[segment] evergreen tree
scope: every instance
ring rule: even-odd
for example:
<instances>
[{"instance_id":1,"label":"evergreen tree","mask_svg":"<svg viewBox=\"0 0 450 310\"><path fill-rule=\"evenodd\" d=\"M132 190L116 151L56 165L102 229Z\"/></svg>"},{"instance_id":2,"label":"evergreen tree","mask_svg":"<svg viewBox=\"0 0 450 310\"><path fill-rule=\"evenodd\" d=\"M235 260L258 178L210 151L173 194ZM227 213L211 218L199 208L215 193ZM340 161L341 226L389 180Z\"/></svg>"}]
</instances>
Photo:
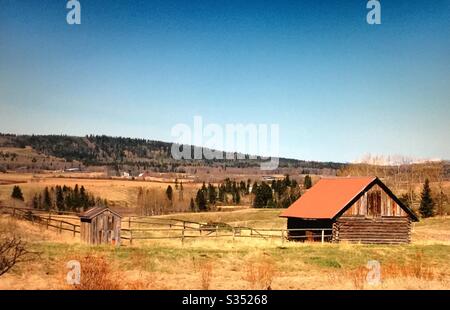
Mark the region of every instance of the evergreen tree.
<instances>
[{"instance_id":1,"label":"evergreen tree","mask_svg":"<svg viewBox=\"0 0 450 310\"><path fill-rule=\"evenodd\" d=\"M258 183L255 181L252 186L252 190L251 192L252 194L256 194L258 187Z\"/></svg>"},{"instance_id":2,"label":"evergreen tree","mask_svg":"<svg viewBox=\"0 0 450 310\"><path fill-rule=\"evenodd\" d=\"M421 195L421 200L419 210L419 211L423 218L432 217L434 214L434 209L435 205L431 195L431 190L429 184L429 180L427 179L426 178Z\"/></svg>"},{"instance_id":3,"label":"evergreen tree","mask_svg":"<svg viewBox=\"0 0 450 310\"><path fill-rule=\"evenodd\" d=\"M52 203L51 197L50 194L48 187L45 187L44 193L44 197L43 206L46 211L49 211L51 209Z\"/></svg>"},{"instance_id":4,"label":"evergreen tree","mask_svg":"<svg viewBox=\"0 0 450 310\"><path fill-rule=\"evenodd\" d=\"M226 178L225 181L225 192L227 193L231 193L232 189L232 183L230 179L228 178Z\"/></svg>"},{"instance_id":5,"label":"evergreen tree","mask_svg":"<svg viewBox=\"0 0 450 310\"><path fill-rule=\"evenodd\" d=\"M267 207L269 203L273 203L273 198L272 191L271 187L264 182L262 182L260 186L257 186L255 194L254 205L255 208L262 208Z\"/></svg>"},{"instance_id":6,"label":"evergreen tree","mask_svg":"<svg viewBox=\"0 0 450 310\"><path fill-rule=\"evenodd\" d=\"M72 191L68 189L66 192L65 197L65 209L68 210L77 212L76 211L75 209L74 211L73 196Z\"/></svg>"},{"instance_id":7,"label":"evergreen tree","mask_svg":"<svg viewBox=\"0 0 450 310\"><path fill-rule=\"evenodd\" d=\"M244 181L240 181L239 187L239 191L243 193L247 192L246 191L246 183Z\"/></svg>"},{"instance_id":8,"label":"evergreen tree","mask_svg":"<svg viewBox=\"0 0 450 310\"><path fill-rule=\"evenodd\" d=\"M36 209L40 209L40 202L37 194L36 193L33 197L32 204L33 204L33 208Z\"/></svg>"},{"instance_id":9,"label":"evergreen tree","mask_svg":"<svg viewBox=\"0 0 450 310\"><path fill-rule=\"evenodd\" d=\"M213 205L217 204L216 203L216 200L217 194L215 186L211 184L208 184L208 195L209 203Z\"/></svg>"},{"instance_id":10,"label":"evergreen tree","mask_svg":"<svg viewBox=\"0 0 450 310\"><path fill-rule=\"evenodd\" d=\"M80 205L83 209L83 211L86 211L89 207L89 202L88 195L87 197L86 191L83 185L80 188Z\"/></svg>"},{"instance_id":11,"label":"evergreen tree","mask_svg":"<svg viewBox=\"0 0 450 310\"><path fill-rule=\"evenodd\" d=\"M224 202L225 200L225 188L223 184L221 184L219 185L218 194L218 199L220 202Z\"/></svg>"},{"instance_id":12,"label":"evergreen tree","mask_svg":"<svg viewBox=\"0 0 450 310\"><path fill-rule=\"evenodd\" d=\"M196 196L196 200L197 206L199 211L207 211L207 204L205 196L205 192L201 189L199 189Z\"/></svg>"},{"instance_id":13,"label":"evergreen tree","mask_svg":"<svg viewBox=\"0 0 450 310\"><path fill-rule=\"evenodd\" d=\"M38 198L38 209L42 209L43 208L42 203L42 195L43 194L39 193Z\"/></svg>"},{"instance_id":14,"label":"evergreen tree","mask_svg":"<svg viewBox=\"0 0 450 310\"><path fill-rule=\"evenodd\" d=\"M173 191L171 186L169 185L166 190L166 195L169 201L172 201L173 195Z\"/></svg>"},{"instance_id":15,"label":"evergreen tree","mask_svg":"<svg viewBox=\"0 0 450 310\"><path fill-rule=\"evenodd\" d=\"M291 183L290 178L288 173L285 177L284 182L284 186L286 187L290 187L291 185Z\"/></svg>"},{"instance_id":16,"label":"evergreen tree","mask_svg":"<svg viewBox=\"0 0 450 310\"><path fill-rule=\"evenodd\" d=\"M81 205L80 192L78 184L75 184L72 200L74 212L78 212L79 208L80 210Z\"/></svg>"},{"instance_id":17,"label":"evergreen tree","mask_svg":"<svg viewBox=\"0 0 450 310\"><path fill-rule=\"evenodd\" d=\"M20 187L16 185L15 187L14 185L11 196L13 199L17 199L23 201L24 201L24 199L22 191Z\"/></svg>"},{"instance_id":18,"label":"evergreen tree","mask_svg":"<svg viewBox=\"0 0 450 310\"><path fill-rule=\"evenodd\" d=\"M306 175L304 179L304 188L307 189L311 188L312 186L312 180L310 176L308 175Z\"/></svg>"},{"instance_id":19,"label":"evergreen tree","mask_svg":"<svg viewBox=\"0 0 450 310\"><path fill-rule=\"evenodd\" d=\"M203 182L201 189L205 194L207 192L207 188L205 182Z\"/></svg>"},{"instance_id":20,"label":"evergreen tree","mask_svg":"<svg viewBox=\"0 0 450 310\"><path fill-rule=\"evenodd\" d=\"M235 203L238 204L239 204L241 199L239 191L236 191L235 194Z\"/></svg>"},{"instance_id":21,"label":"evergreen tree","mask_svg":"<svg viewBox=\"0 0 450 310\"><path fill-rule=\"evenodd\" d=\"M63 192L62 188L60 186L56 186L56 206L58 211L65 211L65 204Z\"/></svg>"}]
</instances>

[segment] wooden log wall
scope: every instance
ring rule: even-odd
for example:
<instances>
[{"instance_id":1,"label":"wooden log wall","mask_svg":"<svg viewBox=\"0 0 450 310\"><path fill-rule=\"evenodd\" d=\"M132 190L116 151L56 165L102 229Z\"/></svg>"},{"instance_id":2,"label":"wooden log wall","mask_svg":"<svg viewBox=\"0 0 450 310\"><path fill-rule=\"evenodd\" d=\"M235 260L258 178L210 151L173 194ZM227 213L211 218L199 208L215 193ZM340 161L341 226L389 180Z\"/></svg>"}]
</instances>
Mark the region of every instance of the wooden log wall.
<instances>
[{"instance_id":1,"label":"wooden log wall","mask_svg":"<svg viewBox=\"0 0 450 310\"><path fill-rule=\"evenodd\" d=\"M333 236L332 241L335 242L345 241L350 242L356 242L378 244L396 244L409 243L411 240L411 221L409 217L380 217L370 218L359 216L355 216L351 217L341 217L333 223Z\"/></svg>"}]
</instances>

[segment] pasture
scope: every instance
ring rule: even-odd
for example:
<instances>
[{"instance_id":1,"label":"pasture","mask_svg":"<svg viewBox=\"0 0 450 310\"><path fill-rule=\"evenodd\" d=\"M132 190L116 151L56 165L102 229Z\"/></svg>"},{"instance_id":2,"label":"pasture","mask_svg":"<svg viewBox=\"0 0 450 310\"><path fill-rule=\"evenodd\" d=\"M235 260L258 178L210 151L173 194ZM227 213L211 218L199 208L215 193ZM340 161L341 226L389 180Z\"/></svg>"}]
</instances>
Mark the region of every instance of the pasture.
<instances>
[{"instance_id":1,"label":"pasture","mask_svg":"<svg viewBox=\"0 0 450 310\"><path fill-rule=\"evenodd\" d=\"M181 243L179 239L159 240L147 240L129 245L125 241L121 247L103 246L88 246L79 242L79 234L75 237L69 232L58 233L56 229L47 229L43 226L5 216L0 217L0 233L5 234L18 233L27 243L30 249L39 253L38 259L17 265L11 272L0 277L0 289L73 289L65 283L66 268L65 264L73 258L84 262L87 275L102 273L100 284L94 281L90 284L97 288L152 289L268 289L365 289L450 289L450 217L426 219L414 225L412 245L376 245L281 242L277 239L193 238ZM283 227L283 219L278 218L279 210L250 210L237 211L167 215L158 218L174 218L195 221L208 221L223 222L233 225L245 223L256 228L265 227ZM378 260L381 265L382 283L376 286L368 285L365 280L367 272L366 265L369 260Z\"/></svg>"}]
</instances>

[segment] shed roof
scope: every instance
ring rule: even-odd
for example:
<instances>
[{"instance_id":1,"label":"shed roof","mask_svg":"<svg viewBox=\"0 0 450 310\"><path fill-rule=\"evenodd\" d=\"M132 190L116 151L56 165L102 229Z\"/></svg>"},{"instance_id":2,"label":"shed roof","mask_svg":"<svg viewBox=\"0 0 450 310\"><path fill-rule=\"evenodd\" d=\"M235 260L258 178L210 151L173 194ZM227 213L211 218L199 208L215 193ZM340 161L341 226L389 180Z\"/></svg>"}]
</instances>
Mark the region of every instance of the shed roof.
<instances>
[{"instance_id":1,"label":"shed roof","mask_svg":"<svg viewBox=\"0 0 450 310\"><path fill-rule=\"evenodd\" d=\"M119 217L121 217L121 215L114 211L106 207L94 207L80 214L80 218L85 219L91 219L102 213L106 211L108 211Z\"/></svg>"},{"instance_id":2,"label":"shed roof","mask_svg":"<svg viewBox=\"0 0 450 310\"><path fill-rule=\"evenodd\" d=\"M339 216L361 196L365 192L371 188L374 184L378 184L393 199L416 221L417 218L411 210L402 204L394 194L376 177L349 177L337 178L323 178L296 201L279 216L284 217L288 217L312 219L332 219Z\"/></svg>"}]
</instances>

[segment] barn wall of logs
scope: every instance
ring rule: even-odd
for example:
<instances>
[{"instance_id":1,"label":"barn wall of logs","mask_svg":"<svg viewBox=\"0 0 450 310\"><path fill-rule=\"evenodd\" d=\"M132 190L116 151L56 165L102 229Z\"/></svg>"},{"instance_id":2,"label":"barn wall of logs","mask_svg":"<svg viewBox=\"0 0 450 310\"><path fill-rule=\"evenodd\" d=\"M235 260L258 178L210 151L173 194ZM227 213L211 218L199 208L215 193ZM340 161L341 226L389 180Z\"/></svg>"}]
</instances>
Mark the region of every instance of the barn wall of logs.
<instances>
[{"instance_id":1,"label":"barn wall of logs","mask_svg":"<svg viewBox=\"0 0 450 310\"><path fill-rule=\"evenodd\" d=\"M396 244L409 243L411 240L411 222L410 218L406 216L402 217L395 216L373 217L373 218L361 216L342 216L333 223L333 233L332 242L340 242L344 241L349 242L355 242L381 244Z\"/></svg>"}]
</instances>

